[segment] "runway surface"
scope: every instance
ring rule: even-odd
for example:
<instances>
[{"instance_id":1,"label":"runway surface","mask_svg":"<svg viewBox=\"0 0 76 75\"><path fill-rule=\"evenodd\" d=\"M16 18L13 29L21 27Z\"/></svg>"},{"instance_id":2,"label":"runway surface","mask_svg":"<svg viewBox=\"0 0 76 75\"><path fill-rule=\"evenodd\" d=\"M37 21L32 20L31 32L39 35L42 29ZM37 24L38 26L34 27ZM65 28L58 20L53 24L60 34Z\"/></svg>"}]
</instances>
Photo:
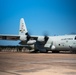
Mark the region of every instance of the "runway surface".
<instances>
[{"instance_id":1,"label":"runway surface","mask_svg":"<svg viewBox=\"0 0 76 75\"><path fill-rule=\"evenodd\" d=\"M13 52L15 53L11 52L0 52L0 75L76 75L76 54L67 54L59 53L61 54L57 53L58 54L52 53L19 53Z\"/></svg>"}]
</instances>

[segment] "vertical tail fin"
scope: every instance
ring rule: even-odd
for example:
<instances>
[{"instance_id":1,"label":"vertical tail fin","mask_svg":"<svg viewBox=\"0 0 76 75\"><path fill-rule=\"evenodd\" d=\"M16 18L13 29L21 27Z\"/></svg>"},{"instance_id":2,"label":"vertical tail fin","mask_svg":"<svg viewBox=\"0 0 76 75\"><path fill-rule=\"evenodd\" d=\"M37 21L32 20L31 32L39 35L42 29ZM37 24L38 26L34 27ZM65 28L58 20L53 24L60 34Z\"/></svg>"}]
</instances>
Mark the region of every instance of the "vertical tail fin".
<instances>
[{"instance_id":1,"label":"vertical tail fin","mask_svg":"<svg viewBox=\"0 0 76 75\"><path fill-rule=\"evenodd\" d=\"M24 35L28 32L26 26L26 25L23 18L20 19L20 24L19 35Z\"/></svg>"},{"instance_id":2,"label":"vertical tail fin","mask_svg":"<svg viewBox=\"0 0 76 75\"><path fill-rule=\"evenodd\" d=\"M24 35L28 32L26 26L26 25L23 18L20 19L20 24L19 35Z\"/></svg>"}]
</instances>

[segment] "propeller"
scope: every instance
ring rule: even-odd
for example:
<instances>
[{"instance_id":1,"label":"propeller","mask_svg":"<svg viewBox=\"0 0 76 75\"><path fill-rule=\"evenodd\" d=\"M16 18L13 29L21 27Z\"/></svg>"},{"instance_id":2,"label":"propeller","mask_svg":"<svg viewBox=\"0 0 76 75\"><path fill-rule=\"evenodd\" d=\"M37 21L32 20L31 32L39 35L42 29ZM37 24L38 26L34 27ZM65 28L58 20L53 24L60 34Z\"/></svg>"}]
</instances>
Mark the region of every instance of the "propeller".
<instances>
[{"instance_id":1,"label":"propeller","mask_svg":"<svg viewBox=\"0 0 76 75\"><path fill-rule=\"evenodd\" d=\"M47 42L49 38L49 37L45 35L44 38L45 42Z\"/></svg>"},{"instance_id":2,"label":"propeller","mask_svg":"<svg viewBox=\"0 0 76 75\"><path fill-rule=\"evenodd\" d=\"M37 37L31 37L29 34L29 33L24 34L27 35L27 41L31 40L29 39L33 40L37 40Z\"/></svg>"},{"instance_id":3,"label":"propeller","mask_svg":"<svg viewBox=\"0 0 76 75\"><path fill-rule=\"evenodd\" d=\"M28 32L24 35L27 35L27 42L31 37L28 33Z\"/></svg>"},{"instance_id":4,"label":"propeller","mask_svg":"<svg viewBox=\"0 0 76 75\"><path fill-rule=\"evenodd\" d=\"M48 36L48 32L46 31L44 31L44 39L45 43L48 41L49 37Z\"/></svg>"}]
</instances>

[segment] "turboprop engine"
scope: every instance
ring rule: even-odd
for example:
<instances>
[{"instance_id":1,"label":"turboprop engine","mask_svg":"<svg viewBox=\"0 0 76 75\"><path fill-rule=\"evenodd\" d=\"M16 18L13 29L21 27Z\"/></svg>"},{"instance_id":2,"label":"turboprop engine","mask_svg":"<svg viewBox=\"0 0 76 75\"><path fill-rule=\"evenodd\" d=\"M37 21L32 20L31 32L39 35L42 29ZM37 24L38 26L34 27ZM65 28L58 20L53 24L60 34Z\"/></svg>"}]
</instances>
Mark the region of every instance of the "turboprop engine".
<instances>
[{"instance_id":1,"label":"turboprop engine","mask_svg":"<svg viewBox=\"0 0 76 75\"><path fill-rule=\"evenodd\" d=\"M19 44L23 45L27 45L25 44L30 45L31 45L35 43L37 41L35 40L31 40L31 37L27 35L21 35L20 38L21 42L19 42Z\"/></svg>"},{"instance_id":2,"label":"turboprop engine","mask_svg":"<svg viewBox=\"0 0 76 75\"><path fill-rule=\"evenodd\" d=\"M27 39L27 35L21 35L20 38L21 41L26 41Z\"/></svg>"},{"instance_id":3,"label":"turboprop engine","mask_svg":"<svg viewBox=\"0 0 76 75\"><path fill-rule=\"evenodd\" d=\"M21 35L20 38L21 42L20 40L19 44L23 45L27 44L27 35Z\"/></svg>"},{"instance_id":4,"label":"turboprop engine","mask_svg":"<svg viewBox=\"0 0 76 75\"><path fill-rule=\"evenodd\" d=\"M39 36L37 40L38 41L43 42L44 40L44 36Z\"/></svg>"},{"instance_id":5,"label":"turboprop engine","mask_svg":"<svg viewBox=\"0 0 76 75\"><path fill-rule=\"evenodd\" d=\"M50 38L47 36L39 36L37 40L37 41L44 42L48 42L46 41Z\"/></svg>"}]
</instances>

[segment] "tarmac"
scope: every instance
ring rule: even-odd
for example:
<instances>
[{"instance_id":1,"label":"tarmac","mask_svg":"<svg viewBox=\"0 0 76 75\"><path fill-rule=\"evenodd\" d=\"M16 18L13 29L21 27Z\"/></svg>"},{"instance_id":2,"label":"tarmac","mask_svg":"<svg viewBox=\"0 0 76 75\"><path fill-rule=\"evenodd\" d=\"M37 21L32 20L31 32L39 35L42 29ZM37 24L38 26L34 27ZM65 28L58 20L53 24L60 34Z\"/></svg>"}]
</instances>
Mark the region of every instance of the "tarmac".
<instances>
[{"instance_id":1,"label":"tarmac","mask_svg":"<svg viewBox=\"0 0 76 75\"><path fill-rule=\"evenodd\" d=\"M62 53L28 53L22 52L24 53L20 52L0 52L0 75L76 75L76 54Z\"/></svg>"}]
</instances>

